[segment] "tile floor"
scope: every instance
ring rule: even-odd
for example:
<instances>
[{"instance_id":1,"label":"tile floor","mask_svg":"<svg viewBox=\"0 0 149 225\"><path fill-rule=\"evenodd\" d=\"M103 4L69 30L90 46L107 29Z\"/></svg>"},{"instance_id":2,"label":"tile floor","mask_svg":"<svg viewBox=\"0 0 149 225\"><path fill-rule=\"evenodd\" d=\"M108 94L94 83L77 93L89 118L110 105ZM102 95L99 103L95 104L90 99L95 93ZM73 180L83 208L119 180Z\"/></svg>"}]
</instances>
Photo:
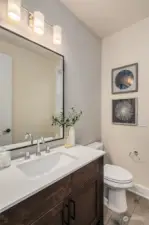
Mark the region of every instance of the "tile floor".
<instances>
[{"instance_id":1,"label":"tile floor","mask_svg":"<svg viewBox=\"0 0 149 225\"><path fill-rule=\"evenodd\" d=\"M124 222L120 216L115 213L113 213L105 207L104 210L104 225L149 225L149 200L145 199L134 194L130 192L127 193L128 211L125 215L128 216L129 220L130 221Z\"/></svg>"}]
</instances>

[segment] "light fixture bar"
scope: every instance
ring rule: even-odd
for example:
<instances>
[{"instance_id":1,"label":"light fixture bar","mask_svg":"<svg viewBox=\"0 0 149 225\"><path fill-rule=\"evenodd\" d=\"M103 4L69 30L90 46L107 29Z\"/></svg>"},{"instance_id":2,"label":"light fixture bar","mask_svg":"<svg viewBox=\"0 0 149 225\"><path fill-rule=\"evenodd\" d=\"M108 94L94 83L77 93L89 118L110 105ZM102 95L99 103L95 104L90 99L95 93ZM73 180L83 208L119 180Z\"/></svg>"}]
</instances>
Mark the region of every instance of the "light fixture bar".
<instances>
[{"instance_id":1,"label":"light fixture bar","mask_svg":"<svg viewBox=\"0 0 149 225\"><path fill-rule=\"evenodd\" d=\"M53 30L53 44L57 45L61 45L62 41L62 28L58 25L54 25L54 26L44 21L44 16L40 11L36 11L33 13L32 13L27 10L28 12L28 17L29 27L31 27L34 32L40 35L43 35L45 31L45 24L46 24L52 28ZM21 12L23 8L21 5L22 1L23 0L8 0L8 17L13 20L19 22L21 19Z\"/></svg>"}]
</instances>

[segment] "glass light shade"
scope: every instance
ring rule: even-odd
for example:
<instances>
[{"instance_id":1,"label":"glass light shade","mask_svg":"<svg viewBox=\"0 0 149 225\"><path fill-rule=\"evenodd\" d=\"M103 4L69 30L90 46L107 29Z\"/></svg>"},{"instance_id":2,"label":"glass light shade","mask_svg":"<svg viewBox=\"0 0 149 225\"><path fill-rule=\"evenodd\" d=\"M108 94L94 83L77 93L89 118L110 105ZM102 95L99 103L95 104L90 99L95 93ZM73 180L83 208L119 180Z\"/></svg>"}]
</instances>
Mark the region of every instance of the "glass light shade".
<instances>
[{"instance_id":1,"label":"glass light shade","mask_svg":"<svg viewBox=\"0 0 149 225\"><path fill-rule=\"evenodd\" d=\"M60 45L62 42L62 28L60 26L56 25L54 25L53 28L53 43L56 45Z\"/></svg>"},{"instance_id":2,"label":"glass light shade","mask_svg":"<svg viewBox=\"0 0 149 225\"><path fill-rule=\"evenodd\" d=\"M34 23L33 28L34 32L40 35L43 35L44 33L44 16L41 12L37 11L35 11L34 14Z\"/></svg>"},{"instance_id":3,"label":"glass light shade","mask_svg":"<svg viewBox=\"0 0 149 225\"><path fill-rule=\"evenodd\" d=\"M21 17L21 0L8 0L8 17L12 19L12 20L19 21L20 21Z\"/></svg>"}]
</instances>

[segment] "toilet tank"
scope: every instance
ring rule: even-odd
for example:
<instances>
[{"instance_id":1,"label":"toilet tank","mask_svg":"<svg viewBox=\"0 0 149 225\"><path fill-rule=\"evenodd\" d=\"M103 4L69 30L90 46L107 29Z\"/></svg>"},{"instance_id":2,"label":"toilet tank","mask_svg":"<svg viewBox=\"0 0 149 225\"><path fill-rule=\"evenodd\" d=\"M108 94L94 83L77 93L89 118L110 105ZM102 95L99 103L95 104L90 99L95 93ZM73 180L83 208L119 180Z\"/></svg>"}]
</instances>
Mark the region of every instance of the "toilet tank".
<instances>
[{"instance_id":1,"label":"toilet tank","mask_svg":"<svg viewBox=\"0 0 149 225\"><path fill-rule=\"evenodd\" d=\"M92 143L88 145L87 146L94 149L99 150L105 151L104 150L104 146L102 142L96 142ZM104 164L112 164L111 160L108 154L105 154L104 157Z\"/></svg>"},{"instance_id":2,"label":"toilet tank","mask_svg":"<svg viewBox=\"0 0 149 225\"><path fill-rule=\"evenodd\" d=\"M87 146L94 149L99 150L103 150L104 151L103 143L101 142L96 142L92 143L88 145Z\"/></svg>"}]
</instances>

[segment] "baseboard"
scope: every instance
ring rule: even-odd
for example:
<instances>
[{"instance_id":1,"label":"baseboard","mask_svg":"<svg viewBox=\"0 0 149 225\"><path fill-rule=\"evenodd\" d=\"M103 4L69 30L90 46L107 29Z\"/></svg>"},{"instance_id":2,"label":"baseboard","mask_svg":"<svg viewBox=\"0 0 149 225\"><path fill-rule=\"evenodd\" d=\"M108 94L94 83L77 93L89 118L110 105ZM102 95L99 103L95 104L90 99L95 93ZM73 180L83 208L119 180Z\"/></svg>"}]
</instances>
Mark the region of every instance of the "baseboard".
<instances>
[{"instance_id":1,"label":"baseboard","mask_svg":"<svg viewBox=\"0 0 149 225\"><path fill-rule=\"evenodd\" d=\"M139 184L134 184L134 186L133 187L129 189L129 191L134 193L138 195L147 199L149 199L149 188L143 186Z\"/></svg>"}]
</instances>

